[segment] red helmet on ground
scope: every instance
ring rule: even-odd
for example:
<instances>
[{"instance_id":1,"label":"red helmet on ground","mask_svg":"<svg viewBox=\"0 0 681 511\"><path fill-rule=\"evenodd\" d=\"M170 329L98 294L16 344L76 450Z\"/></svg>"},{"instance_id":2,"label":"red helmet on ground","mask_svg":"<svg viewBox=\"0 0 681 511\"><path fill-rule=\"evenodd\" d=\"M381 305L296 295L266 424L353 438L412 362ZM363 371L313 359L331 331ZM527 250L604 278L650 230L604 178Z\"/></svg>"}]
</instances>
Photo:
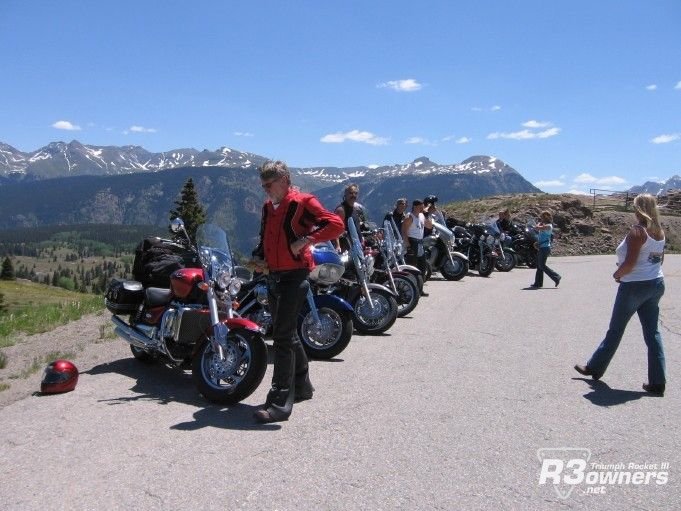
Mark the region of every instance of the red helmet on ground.
<instances>
[{"instance_id":1,"label":"red helmet on ground","mask_svg":"<svg viewBox=\"0 0 681 511\"><path fill-rule=\"evenodd\" d=\"M49 394L67 392L74 390L78 380L79 373L75 365L71 361L60 359L51 363L45 368L41 385L41 392Z\"/></svg>"}]
</instances>

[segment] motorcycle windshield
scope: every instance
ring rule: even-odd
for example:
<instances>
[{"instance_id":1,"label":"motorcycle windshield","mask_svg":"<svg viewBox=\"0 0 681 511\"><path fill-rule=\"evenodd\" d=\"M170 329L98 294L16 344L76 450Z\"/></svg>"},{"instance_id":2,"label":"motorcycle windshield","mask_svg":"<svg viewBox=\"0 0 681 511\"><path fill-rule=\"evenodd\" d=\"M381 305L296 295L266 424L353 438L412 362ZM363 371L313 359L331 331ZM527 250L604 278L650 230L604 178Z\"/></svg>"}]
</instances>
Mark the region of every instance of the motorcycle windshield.
<instances>
[{"instance_id":1,"label":"motorcycle windshield","mask_svg":"<svg viewBox=\"0 0 681 511\"><path fill-rule=\"evenodd\" d=\"M229 244L226 232L221 228L214 224L203 224L197 229L196 238L197 247L202 264L207 268L214 271L219 270L226 270L232 273L233 265L232 255Z\"/></svg>"},{"instance_id":2,"label":"motorcycle windshield","mask_svg":"<svg viewBox=\"0 0 681 511\"><path fill-rule=\"evenodd\" d=\"M433 229L439 233L440 235L449 240L453 238L454 237L454 233L448 228L446 226L434 221L432 222L433 228Z\"/></svg>"}]
</instances>

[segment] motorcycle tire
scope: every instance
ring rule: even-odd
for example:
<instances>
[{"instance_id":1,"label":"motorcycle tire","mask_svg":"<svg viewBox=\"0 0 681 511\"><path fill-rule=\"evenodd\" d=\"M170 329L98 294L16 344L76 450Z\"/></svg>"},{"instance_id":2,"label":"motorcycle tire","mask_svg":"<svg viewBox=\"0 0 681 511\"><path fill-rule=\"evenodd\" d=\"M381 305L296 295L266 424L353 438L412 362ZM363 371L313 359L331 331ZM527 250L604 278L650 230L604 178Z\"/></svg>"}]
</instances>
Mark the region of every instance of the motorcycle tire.
<instances>
[{"instance_id":1,"label":"motorcycle tire","mask_svg":"<svg viewBox=\"0 0 681 511\"><path fill-rule=\"evenodd\" d=\"M478 272L481 277L487 277L491 274L494 269L495 263L495 257L491 256L485 256L480 262L478 269Z\"/></svg>"},{"instance_id":2,"label":"motorcycle tire","mask_svg":"<svg viewBox=\"0 0 681 511\"><path fill-rule=\"evenodd\" d=\"M140 362L150 365L156 363L159 358L159 353L150 352L132 345L130 345L130 349L134 358Z\"/></svg>"},{"instance_id":3,"label":"motorcycle tire","mask_svg":"<svg viewBox=\"0 0 681 511\"><path fill-rule=\"evenodd\" d=\"M364 296L360 293L354 301L353 306L353 323L358 332L364 334L373 335L382 333L388 330L395 322L397 318L398 309L397 302L392 295L382 290L371 289L370 294L374 308L372 309Z\"/></svg>"},{"instance_id":4,"label":"motorcycle tire","mask_svg":"<svg viewBox=\"0 0 681 511\"><path fill-rule=\"evenodd\" d=\"M192 362L192 375L198 390L208 401L219 404L234 404L240 402L254 392L261 382L265 374L267 366L267 347L261 336L254 332L243 329L235 329L230 331L227 337L228 348L225 361L221 361L219 355L213 351L212 344L208 337L204 338Z\"/></svg>"},{"instance_id":5,"label":"motorcycle tire","mask_svg":"<svg viewBox=\"0 0 681 511\"><path fill-rule=\"evenodd\" d=\"M469 263L464 259L457 257L453 257L453 263L448 260L444 263L440 269L440 272L445 279L452 281L457 281L461 279L468 273L469 267Z\"/></svg>"},{"instance_id":6,"label":"motorcycle tire","mask_svg":"<svg viewBox=\"0 0 681 511\"><path fill-rule=\"evenodd\" d=\"M393 276L398 296L397 302L398 308L398 317L403 317L412 312L418 304L420 299L420 292L416 283L410 278L412 276L402 276L397 275Z\"/></svg>"},{"instance_id":7,"label":"motorcycle tire","mask_svg":"<svg viewBox=\"0 0 681 511\"><path fill-rule=\"evenodd\" d=\"M331 359L343 351L351 340L353 328L352 313L345 310L341 311L326 307L322 307L317 310L321 325L317 325L313 315L309 309L298 325L298 335L309 358L316 359Z\"/></svg>"},{"instance_id":8,"label":"motorcycle tire","mask_svg":"<svg viewBox=\"0 0 681 511\"><path fill-rule=\"evenodd\" d=\"M495 265L496 269L501 272L507 272L512 270L516 265L516 257L514 253L508 252L504 252L504 256L497 258Z\"/></svg>"}]
</instances>

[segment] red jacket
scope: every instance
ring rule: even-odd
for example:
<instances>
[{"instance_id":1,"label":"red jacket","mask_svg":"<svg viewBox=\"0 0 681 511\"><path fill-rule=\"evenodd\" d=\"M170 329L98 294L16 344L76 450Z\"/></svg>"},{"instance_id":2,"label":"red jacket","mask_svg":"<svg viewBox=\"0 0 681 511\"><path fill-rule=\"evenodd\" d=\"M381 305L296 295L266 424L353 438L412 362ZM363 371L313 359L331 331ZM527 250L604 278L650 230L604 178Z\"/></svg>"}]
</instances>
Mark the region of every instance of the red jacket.
<instances>
[{"instance_id":1,"label":"red jacket","mask_svg":"<svg viewBox=\"0 0 681 511\"><path fill-rule=\"evenodd\" d=\"M315 265L308 245L301 250L298 255L294 255L290 247L292 243L304 236L313 244L337 238L344 230L343 220L337 215L326 210L313 195L290 189L287 194L275 210L270 199L263 205L260 234L260 242L252 254L264 259L271 271L281 271L307 268L311 270Z\"/></svg>"}]
</instances>

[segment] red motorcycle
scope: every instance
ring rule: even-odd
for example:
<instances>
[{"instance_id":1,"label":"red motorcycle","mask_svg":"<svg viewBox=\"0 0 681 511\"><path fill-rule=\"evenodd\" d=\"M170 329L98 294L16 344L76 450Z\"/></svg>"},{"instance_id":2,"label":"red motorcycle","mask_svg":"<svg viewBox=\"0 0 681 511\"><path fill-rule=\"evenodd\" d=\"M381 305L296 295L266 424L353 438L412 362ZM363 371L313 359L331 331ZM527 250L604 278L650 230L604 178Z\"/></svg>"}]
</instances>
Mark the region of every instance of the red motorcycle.
<instances>
[{"instance_id":1,"label":"red motorcycle","mask_svg":"<svg viewBox=\"0 0 681 511\"><path fill-rule=\"evenodd\" d=\"M180 218L171 222L171 231L184 234L189 247L196 252L202 268L184 268L174 271L170 276L170 289L143 286L141 282L113 279L106 293L106 307L113 314L111 319L115 326L114 332L128 343L135 358L144 363L164 362L177 366L191 366L194 381L201 394L213 403L231 404L241 401L251 394L263 380L267 366L267 348L259 326L250 320L237 317L233 314L232 302L241 287L241 281L236 275L226 232L214 224L204 224L197 229L196 246L192 244Z\"/></svg>"}]
</instances>

